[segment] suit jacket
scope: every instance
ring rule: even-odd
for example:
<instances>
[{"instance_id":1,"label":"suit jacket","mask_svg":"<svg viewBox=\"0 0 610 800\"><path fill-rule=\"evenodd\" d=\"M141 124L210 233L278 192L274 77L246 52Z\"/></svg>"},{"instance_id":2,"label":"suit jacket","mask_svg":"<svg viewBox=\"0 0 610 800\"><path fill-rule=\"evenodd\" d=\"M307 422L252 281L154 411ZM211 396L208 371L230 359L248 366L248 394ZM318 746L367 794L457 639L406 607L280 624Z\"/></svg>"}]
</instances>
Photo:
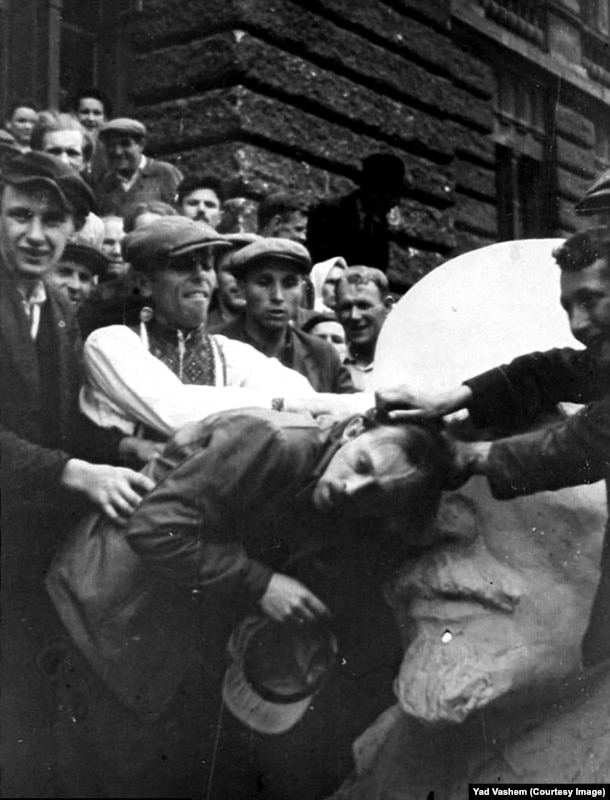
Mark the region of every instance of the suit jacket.
<instances>
[{"instance_id":1,"label":"suit jacket","mask_svg":"<svg viewBox=\"0 0 610 800\"><path fill-rule=\"evenodd\" d=\"M389 241L387 223L384 219L368 219L362 214L358 200L359 190L345 196L324 200L311 210L308 223L307 246L315 263L337 256L343 256L348 265L365 265L375 267L386 273L389 262Z\"/></svg>"},{"instance_id":2,"label":"suit jacket","mask_svg":"<svg viewBox=\"0 0 610 800\"><path fill-rule=\"evenodd\" d=\"M137 203L158 200L173 205L177 187L182 179L182 173L174 166L165 162L147 158L145 166L138 175L136 180L126 193L122 188L121 183L114 172L108 172L94 186L94 190L98 203L98 212L101 216L110 214L124 216L129 206Z\"/></svg>"},{"instance_id":3,"label":"suit jacket","mask_svg":"<svg viewBox=\"0 0 610 800\"><path fill-rule=\"evenodd\" d=\"M289 325L286 332L286 345L278 358L282 364L305 376L316 392L353 393L355 389L348 371L341 363L340 358L331 344ZM216 329L216 333L244 342L263 352L259 346L246 332L243 316Z\"/></svg>"}]
</instances>

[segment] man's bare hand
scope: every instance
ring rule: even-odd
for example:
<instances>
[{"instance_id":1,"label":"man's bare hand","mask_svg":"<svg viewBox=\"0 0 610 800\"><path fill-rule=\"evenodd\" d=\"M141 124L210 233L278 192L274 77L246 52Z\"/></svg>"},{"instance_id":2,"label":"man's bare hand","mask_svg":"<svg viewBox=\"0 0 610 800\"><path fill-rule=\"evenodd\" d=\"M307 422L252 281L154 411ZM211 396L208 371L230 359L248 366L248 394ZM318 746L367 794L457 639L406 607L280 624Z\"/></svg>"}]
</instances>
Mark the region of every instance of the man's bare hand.
<instances>
[{"instance_id":1,"label":"man's bare hand","mask_svg":"<svg viewBox=\"0 0 610 800\"><path fill-rule=\"evenodd\" d=\"M377 390L375 397L377 410L392 419L427 418L427 419L438 418L455 411L466 407L472 396L471 390L466 385L461 385L445 392L432 394L410 389L406 384L394 387Z\"/></svg>"},{"instance_id":2,"label":"man's bare hand","mask_svg":"<svg viewBox=\"0 0 610 800\"><path fill-rule=\"evenodd\" d=\"M280 573L274 573L265 593L260 601L260 605L263 612L272 619L278 622L314 622L319 619L330 615L328 608L307 588L295 579Z\"/></svg>"},{"instance_id":3,"label":"man's bare hand","mask_svg":"<svg viewBox=\"0 0 610 800\"><path fill-rule=\"evenodd\" d=\"M123 524L141 502L143 496L154 488L154 482L146 476L127 468L93 464L77 459L70 459L65 466L61 478L62 486L83 493L114 522Z\"/></svg>"}]
</instances>

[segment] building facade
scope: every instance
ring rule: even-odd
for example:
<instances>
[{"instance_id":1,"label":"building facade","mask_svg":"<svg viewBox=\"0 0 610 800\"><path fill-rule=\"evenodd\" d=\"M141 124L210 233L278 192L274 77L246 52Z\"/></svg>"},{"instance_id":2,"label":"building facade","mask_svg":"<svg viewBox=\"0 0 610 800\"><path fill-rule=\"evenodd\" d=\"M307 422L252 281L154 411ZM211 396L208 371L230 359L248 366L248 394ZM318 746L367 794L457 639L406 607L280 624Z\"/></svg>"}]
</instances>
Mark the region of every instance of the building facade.
<instances>
[{"instance_id":1,"label":"building facade","mask_svg":"<svg viewBox=\"0 0 610 800\"><path fill-rule=\"evenodd\" d=\"M350 190L364 155L377 151L397 153L407 166L400 217L393 223L392 270L405 288L430 269L453 255L499 239L564 235L584 225L573 206L600 173L610 167L610 0L299 0L0 0L2 42L0 100L4 107L17 95L34 95L42 105L60 106L78 86L96 84L114 98L116 114L132 114L147 124L150 133L149 152L184 167L215 172L229 182L233 194L259 198L272 189L298 189L315 198Z\"/></svg>"}]
</instances>

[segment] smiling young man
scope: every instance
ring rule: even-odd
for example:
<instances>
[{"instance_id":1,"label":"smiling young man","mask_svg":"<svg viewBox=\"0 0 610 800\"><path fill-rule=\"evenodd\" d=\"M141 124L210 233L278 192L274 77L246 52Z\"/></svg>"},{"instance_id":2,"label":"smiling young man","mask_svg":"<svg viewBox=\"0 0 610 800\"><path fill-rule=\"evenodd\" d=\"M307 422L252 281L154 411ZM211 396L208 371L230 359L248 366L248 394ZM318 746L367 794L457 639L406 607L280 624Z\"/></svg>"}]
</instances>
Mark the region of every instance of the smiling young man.
<instances>
[{"instance_id":1,"label":"smiling young man","mask_svg":"<svg viewBox=\"0 0 610 800\"><path fill-rule=\"evenodd\" d=\"M128 469L90 463L94 441L77 426L80 379L80 340L70 303L43 282L62 256L69 237L81 227L94 202L90 190L71 168L46 153L31 152L14 157L3 171L0 187L0 422L2 518L2 604L1 717L3 732L0 754L4 792L13 796L43 796L50 792L48 781L52 773L53 749L47 737L52 729L45 709L53 708L45 689L47 681L38 665L48 641L58 634L57 622L46 599L42 579L53 554L74 521L95 507L116 521L125 519L153 484L149 479Z\"/></svg>"},{"instance_id":2,"label":"smiling young man","mask_svg":"<svg viewBox=\"0 0 610 800\"><path fill-rule=\"evenodd\" d=\"M36 123L38 111L38 107L32 100L21 99L12 103L9 108L6 123L6 128L13 137L15 142L15 147L20 151L24 153L30 150L30 141L34 127Z\"/></svg>"},{"instance_id":3,"label":"smiling young man","mask_svg":"<svg viewBox=\"0 0 610 800\"><path fill-rule=\"evenodd\" d=\"M332 345L299 330L290 322L296 318L301 299L303 276L309 274L311 267L309 253L303 245L287 239L270 237L261 239L243 248L233 255L230 266L241 287L246 302L243 315L217 331L224 335L250 344L269 357L275 357L284 365L304 375L318 392L348 393L355 391L351 380Z\"/></svg>"},{"instance_id":4,"label":"smiling young man","mask_svg":"<svg viewBox=\"0 0 610 800\"><path fill-rule=\"evenodd\" d=\"M182 179L182 175L176 167L168 163L145 156L144 151L147 132L145 126L137 120L128 118L117 118L106 123L101 127L99 136L106 148L110 169L93 187L99 203L101 215L115 214L122 217L129 206L137 203L159 200L171 205L175 199L176 190Z\"/></svg>"},{"instance_id":5,"label":"smiling young man","mask_svg":"<svg viewBox=\"0 0 610 800\"><path fill-rule=\"evenodd\" d=\"M373 391L372 381L375 351L380 331L393 304L393 299L389 293L388 278L379 270L364 266L355 266L344 270L336 285L336 314L344 329L348 345L349 354L344 363L349 371L355 387L362 391Z\"/></svg>"}]
</instances>

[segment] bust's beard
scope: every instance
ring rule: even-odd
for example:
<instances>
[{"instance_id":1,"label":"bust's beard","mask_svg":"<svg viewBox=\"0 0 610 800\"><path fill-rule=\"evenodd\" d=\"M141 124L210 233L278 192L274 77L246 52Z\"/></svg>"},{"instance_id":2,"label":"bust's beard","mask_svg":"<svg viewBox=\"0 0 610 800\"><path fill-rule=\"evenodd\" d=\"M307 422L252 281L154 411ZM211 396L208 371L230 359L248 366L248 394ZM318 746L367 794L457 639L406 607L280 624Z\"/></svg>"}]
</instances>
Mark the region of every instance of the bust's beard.
<instances>
[{"instance_id":1,"label":"bust's beard","mask_svg":"<svg viewBox=\"0 0 610 800\"><path fill-rule=\"evenodd\" d=\"M543 639L529 646L516 634L512 625L503 623L502 619L494 619L482 628L469 632L467 624L447 640L443 642L443 629L437 625L421 624L416 636L407 649L395 684L395 690L400 704L406 714L429 724L462 723L469 716L510 694L513 703L516 691L553 683L578 666L579 656L577 652L552 648Z\"/></svg>"}]
</instances>

